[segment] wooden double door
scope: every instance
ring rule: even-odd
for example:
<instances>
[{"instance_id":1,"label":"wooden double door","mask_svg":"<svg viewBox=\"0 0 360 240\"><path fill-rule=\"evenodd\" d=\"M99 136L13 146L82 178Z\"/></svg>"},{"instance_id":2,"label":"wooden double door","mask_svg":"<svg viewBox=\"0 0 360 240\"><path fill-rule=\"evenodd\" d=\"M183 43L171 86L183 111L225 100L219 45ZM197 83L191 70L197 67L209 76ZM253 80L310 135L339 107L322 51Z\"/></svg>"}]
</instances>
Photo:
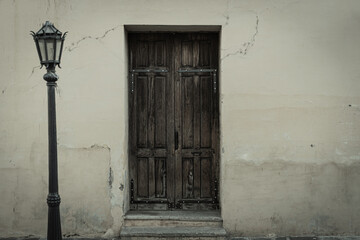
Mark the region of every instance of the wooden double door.
<instances>
[{"instance_id":1,"label":"wooden double door","mask_svg":"<svg viewBox=\"0 0 360 240\"><path fill-rule=\"evenodd\" d=\"M130 203L131 209L145 210L202 209L208 209L219 208L219 191L218 187L219 165L219 125L218 56L218 33L129 33L129 138L130 156L129 160L130 178Z\"/></svg>"}]
</instances>

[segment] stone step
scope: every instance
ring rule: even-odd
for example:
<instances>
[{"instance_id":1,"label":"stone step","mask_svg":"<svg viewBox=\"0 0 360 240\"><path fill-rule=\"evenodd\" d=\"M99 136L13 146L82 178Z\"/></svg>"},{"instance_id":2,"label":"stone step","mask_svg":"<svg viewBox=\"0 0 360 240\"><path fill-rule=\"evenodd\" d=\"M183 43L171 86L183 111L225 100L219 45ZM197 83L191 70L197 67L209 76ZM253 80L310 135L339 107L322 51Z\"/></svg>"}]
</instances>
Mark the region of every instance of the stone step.
<instances>
[{"instance_id":1,"label":"stone step","mask_svg":"<svg viewBox=\"0 0 360 240\"><path fill-rule=\"evenodd\" d=\"M205 240L226 240L226 231L221 227L152 227L123 227L121 231L120 236L121 240L141 240L148 239L146 240L165 239L173 239L190 240L194 239Z\"/></svg>"},{"instance_id":2,"label":"stone step","mask_svg":"<svg viewBox=\"0 0 360 240\"><path fill-rule=\"evenodd\" d=\"M127 227L161 227L165 226L170 227L222 227L222 219L219 211L194 211L190 212L182 211L144 211L142 212L138 211L130 212L124 216L124 226Z\"/></svg>"}]
</instances>

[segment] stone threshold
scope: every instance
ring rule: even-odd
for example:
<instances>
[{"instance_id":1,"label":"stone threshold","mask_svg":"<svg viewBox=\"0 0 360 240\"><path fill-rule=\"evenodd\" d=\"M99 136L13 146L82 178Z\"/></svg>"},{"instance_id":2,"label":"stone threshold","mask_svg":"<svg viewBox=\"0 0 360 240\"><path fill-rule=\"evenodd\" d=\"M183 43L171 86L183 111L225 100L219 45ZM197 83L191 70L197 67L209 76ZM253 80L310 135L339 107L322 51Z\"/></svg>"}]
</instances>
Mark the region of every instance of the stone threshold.
<instances>
[{"instance_id":1,"label":"stone threshold","mask_svg":"<svg viewBox=\"0 0 360 240\"><path fill-rule=\"evenodd\" d=\"M122 237L132 236L130 237L156 237L160 238L169 237L211 237L226 236L226 232L223 228L217 227L218 228L212 227L129 227L125 228L121 231Z\"/></svg>"},{"instance_id":2,"label":"stone threshold","mask_svg":"<svg viewBox=\"0 0 360 240\"><path fill-rule=\"evenodd\" d=\"M220 211L129 211L124 217L125 220L171 220L192 221L222 221Z\"/></svg>"}]
</instances>

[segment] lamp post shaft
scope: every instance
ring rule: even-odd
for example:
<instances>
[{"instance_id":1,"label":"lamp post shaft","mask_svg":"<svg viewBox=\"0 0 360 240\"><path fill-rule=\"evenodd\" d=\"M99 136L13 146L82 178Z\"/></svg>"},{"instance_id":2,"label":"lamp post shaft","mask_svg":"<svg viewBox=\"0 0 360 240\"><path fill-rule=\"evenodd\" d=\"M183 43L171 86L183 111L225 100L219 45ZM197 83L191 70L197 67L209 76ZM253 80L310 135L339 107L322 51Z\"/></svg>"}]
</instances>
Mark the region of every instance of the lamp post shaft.
<instances>
[{"instance_id":1,"label":"lamp post shaft","mask_svg":"<svg viewBox=\"0 0 360 240\"><path fill-rule=\"evenodd\" d=\"M57 145L56 122L56 109L55 94L56 82L58 77L55 73L55 67L49 67L47 72L44 76L44 80L48 81L47 82L48 100L48 131L49 153L49 193L47 198L48 210L48 225L47 240L61 240L62 238L60 216L60 212L59 208L61 200L58 191L58 177L57 154Z\"/></svg>"}]
</instances>

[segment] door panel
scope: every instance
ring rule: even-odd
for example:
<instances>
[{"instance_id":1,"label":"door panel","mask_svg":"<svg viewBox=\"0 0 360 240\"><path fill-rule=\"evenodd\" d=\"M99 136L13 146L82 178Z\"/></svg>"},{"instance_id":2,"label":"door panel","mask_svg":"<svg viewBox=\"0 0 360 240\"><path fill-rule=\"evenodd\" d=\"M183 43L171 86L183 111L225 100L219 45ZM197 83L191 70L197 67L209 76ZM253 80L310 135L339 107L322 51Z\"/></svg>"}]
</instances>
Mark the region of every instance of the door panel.
<instances>
[{"instance_id":1,"label":"door panel","mask_svg":"<svg viewBox=\"0 0 360 240\"><path fill-rule=\"evenodd\" d=\"M129 37L130 78L129 85L129 126L130 153L131 205L132 209L172 209L176 208L189 209L205 209L218 206L218 193L216 180L219 172L218 153L219 138L218 115L218 100L216 71L218 67L218 34L181 33L143 34L131 33ZM186 68L188 72L178 72Z\"/></svg>"},{"instance_id":2,"label":"door panel","mask_svg":"<svg viewBox=\"0 0 360 240\"><path fill-rule=\"evenodd\" d=\"M175 196L177 205L182 208L193 209L206 208L208 203L212 203L217 192L217 187L213 181L218 178L218 117L217 104L218 94L216 90L217 79L213 72L205 72L199 71L205 69L209 70L218 68L217 61L217 36L209 34L183 34L174 40L175 52L182 53L175 56L175 70L188 70L188 72L177 73L175 77L175 108L182 111L175 111L175 129L179 134L181 145L175 152Z\"/></svg>"},{"instance_id":3,"label":"door panel","mask_svg":"<svg viewBox=\"0 0 360 240\"><path fill-rule=\"evenodd\" d=\"M173 192L169 188L172 184L173 180L168 178L169 172L171 172L171 166L173 143L173 131L168 130L173 128L172 117L167 117L172 115L174 110L172 106L173 102L172 98L173 86L170 73L172 68L170 58L170 40L166 34L129 34L129 41L130 75L129 88L129 136L130 148L129 165L131 184L131 200L133 207L152 209L166 209L168 204L168 199L172 198ZM159 72L144 71L147 69L165 70ZM150 207L145 205L150 203Z\"/></svg>"}]
</instances>

